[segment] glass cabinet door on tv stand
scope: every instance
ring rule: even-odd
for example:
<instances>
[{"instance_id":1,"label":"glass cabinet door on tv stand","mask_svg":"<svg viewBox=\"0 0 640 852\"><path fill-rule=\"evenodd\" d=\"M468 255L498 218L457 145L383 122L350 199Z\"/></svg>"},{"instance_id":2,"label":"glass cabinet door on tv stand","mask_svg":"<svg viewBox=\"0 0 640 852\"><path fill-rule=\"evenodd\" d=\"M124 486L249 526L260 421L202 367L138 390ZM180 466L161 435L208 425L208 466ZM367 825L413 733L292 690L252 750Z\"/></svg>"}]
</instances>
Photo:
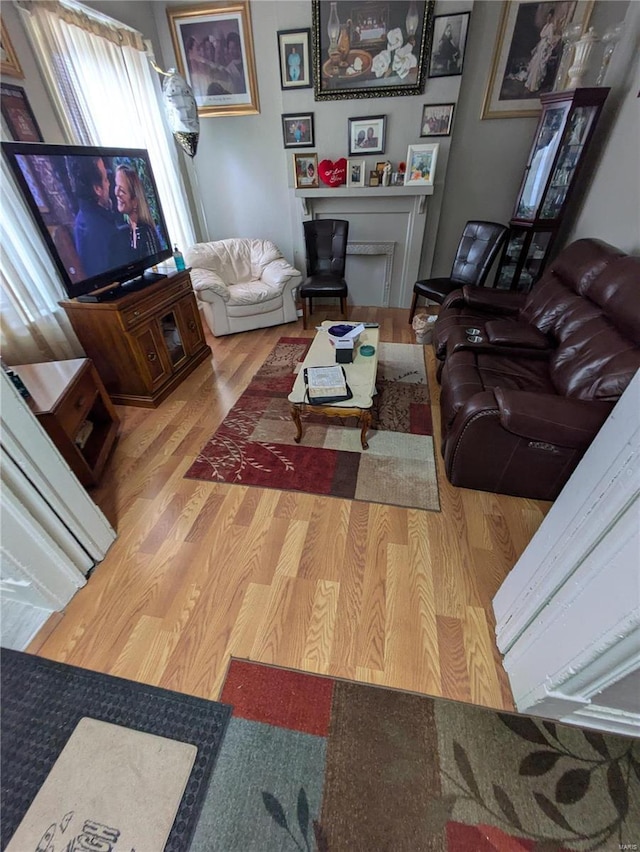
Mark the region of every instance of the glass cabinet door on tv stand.
<instances>
[{"instance_id":1,"label":"glass cabinet door on tv stand","mask_svg":"<svg viewBox=\"0 0 640 852\"><path fill-rule=\"evenodd\" d=\"M510 225L510 235L504 250L496 278L496 288L528 291L542 273L559 226L566 221L566 213L572 192L575 187L603 105L609 92L608 88L583 88L541 95L542 110Z\"/></svg>"}]
</instances>

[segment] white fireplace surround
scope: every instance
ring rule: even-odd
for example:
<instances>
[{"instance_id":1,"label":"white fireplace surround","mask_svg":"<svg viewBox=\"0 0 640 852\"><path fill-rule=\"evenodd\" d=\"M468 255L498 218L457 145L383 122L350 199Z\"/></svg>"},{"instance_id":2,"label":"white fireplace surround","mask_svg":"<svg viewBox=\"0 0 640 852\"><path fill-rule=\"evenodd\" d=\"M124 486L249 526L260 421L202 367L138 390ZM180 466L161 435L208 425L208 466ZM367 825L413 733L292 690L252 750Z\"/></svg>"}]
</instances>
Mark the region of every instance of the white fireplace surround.
<instances>
[{"instance_id":1,"label":"white fireplace surround","mask_svg":"<svg viewBox=\"0 0 640 852\"><path fill-rule=\"evenodd\" d=\"M303 220L335 218L346 219L350 222L347 254L352 260L352 274L356 273L361 277L357 287L366 292L368 279L372 282L364 302L361 296L356 300L358 304L375 306L408 308L414 284L418 277L423 246L428 209L427 197L433 194L433 187L421 186L411 187L403 186L385 188L379 187L319 189L296 189L295 196L299 201L299 214ZM357 266L357 259L380 255L385 260L378 285L364 263Z\"/></svg>"}]
</instances>

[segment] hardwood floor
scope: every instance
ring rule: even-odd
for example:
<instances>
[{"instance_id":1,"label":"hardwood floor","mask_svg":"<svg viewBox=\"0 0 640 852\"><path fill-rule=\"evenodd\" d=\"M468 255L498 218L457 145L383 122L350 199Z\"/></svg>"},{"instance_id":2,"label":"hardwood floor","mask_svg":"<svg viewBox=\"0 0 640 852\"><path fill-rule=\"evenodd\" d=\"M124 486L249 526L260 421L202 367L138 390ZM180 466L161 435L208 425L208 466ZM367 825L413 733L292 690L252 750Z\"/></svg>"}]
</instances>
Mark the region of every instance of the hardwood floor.
<instances>
[{"instance_id":1,"label":"hardwood floor","mask_svg":"<svg viewBox=\"0 0 640 852\"><path fill-rule=\"evenodd\" d=\"M432 349L425 346L432 403L442 512L437 513L273 490L186 480L184 473L281 336L313 337L300 322L208 341L214 352L157 410L117 407L122 419L121 436L94 497L120 535L105 558L53 627L28 649L52 659L213 699L219 696L230 655L506 709L514 707L495 641L491 598L541 522L550 504L455 488L446 481L440 451L438 392ZM382 342L414 342L405 309L353 309L353 318L380 321Z\"/></svg>"}]
</instances>

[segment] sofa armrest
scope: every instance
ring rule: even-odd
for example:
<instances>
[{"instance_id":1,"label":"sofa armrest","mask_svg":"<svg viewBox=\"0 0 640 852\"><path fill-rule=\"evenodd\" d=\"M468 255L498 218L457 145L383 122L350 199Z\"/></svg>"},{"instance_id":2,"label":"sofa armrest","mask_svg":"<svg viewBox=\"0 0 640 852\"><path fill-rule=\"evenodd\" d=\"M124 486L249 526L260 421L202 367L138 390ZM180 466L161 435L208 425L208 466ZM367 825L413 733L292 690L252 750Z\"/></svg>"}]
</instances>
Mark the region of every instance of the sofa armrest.
<instances>
[{"instance_id":1,"label":"sofa armrest","mask_svg":"<svg viewBox=\"0 0 640 852\"><path fill-rule=\"evenodd\" d=\"M461 306L465 304L462 288L453 291L447 295L441 305L439 313L444 311L447 308Z\"/></svg>"},{"instance_id":2,"label":"sofa armrest","mask_svg":"<svg viewBox=\"0 0 640 852\"><path fill-rule=\"evenodd\" d=\"M261 277L265 282L271 285L285 284L289 280L294 277L302 277L300 271L291 266L283 257L269 262L263 269Z\"/></svg>"},{"instance_id":3,"label":"sofa armrest","mask_svg":"<svg viewBox=\"0 0 640 852\"><path fill-rule=\"evenodd\" d=\"M514 330L509 334L504 330L500 343L494 342L488 333L488 328L491 323L480 323L470 320L470 322L481 332L473 337L481 339L471 339L467 332L467 327L460 326L452 328L446 340L446 357L449 357L452 353L464 350L493 355L510 356L520 359L526 358L547 359L553 350L544 336L540 335L547 345L527 346L525 342L527 325L523 327L523 335L518 339L518 330L522 325L516 321L503 320L504 327L512 326ZM518 341L512 344L511 340Z\"/></svg>"},{"instance_id":4,"label":"sofa armrest","mask_svg":"<svg viewBox=\"0 0 640 852\"><path fill-rule=\"evenodd\" d=\"M196 292L200 292L210 290L222 297L225 302L229 301L231 295L228 285L224 282L220 276L210 270L199 268L193 268L191 272L191 279L193 288Z\"/></svg>"},{"instance_id":5,"label":"sofa armrest","mask_svg":"<svg viewBox=\"0 0 640 852\"><path fill-rule=\"evenodd\" d=\"M468 285L464 285L462 292L465 305L495 314L512 315L517 314L524 305L526 298L525 294L517 292L506 291Z\"/></svg>"},{"instance_id":6,"label":"sofa armrest","mask_svg":"<svg viewBox=\"0 0 640 852\"><path fill-rule=\"evenodd\" d=\"M516 348L543 350L552 348L552 344L548 337L533 326L522 322L515 322L511 320L490 320L485 325L485 330L488 341L495 346L506 346Z\"/></svg>"},{"instance_id":7,"label":"sofa armrest","mask_svg":"<svg viewBox=\"0 0 640 852\"><path fill-rule=\"evenodd\" d=\"M528 440L582 450L586 450L614 407L614 403L597 400L593 401L584 401L548 394L495 388L494 392L499 412L501 425L508 431Z\"/></svg>"}]
</instances>

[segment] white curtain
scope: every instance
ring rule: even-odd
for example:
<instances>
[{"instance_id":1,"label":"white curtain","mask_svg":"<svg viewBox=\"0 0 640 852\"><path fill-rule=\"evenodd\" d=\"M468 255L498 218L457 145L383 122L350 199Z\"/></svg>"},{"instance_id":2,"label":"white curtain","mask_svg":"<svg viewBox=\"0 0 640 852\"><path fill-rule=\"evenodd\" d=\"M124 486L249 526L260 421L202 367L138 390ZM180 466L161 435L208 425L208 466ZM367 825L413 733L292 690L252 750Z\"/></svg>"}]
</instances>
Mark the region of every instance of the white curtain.
<instances>
[{"instance_id":1,"label":"white curtain","mask_svg":"<svg viewBox=\"0 0 640 852\"><path fill-rule=\"evenodd\" d=\"M144 52L141 34L118 25L93 32L85 14L76 14L79 4L37 2L26 5L27 11L23 16L38 48L39 58L63 112L72 143L119 147L143 148L148 150L171 241L179 244L183 250L195 242L195 234L179 171L177 150L161 106L161 91L156 72L152 70ZM92 17L92 10L84 9Z\"/></svg>"},{"instance_id":2,"label":"white curtain","mask_svg":"<svg viewBox=\"0 0 640 852\"><path fill-rule=\"evenodd\" d=\"M65 298L63 286L49 254L35 226L5 161L1 158L2 215L0 219L0 243L2 250L0 257L0 333L3 360L10 365L83 357L83 351L62 308L58 306L58 301Z\"/></svg>"},{"instance_id":3,"label":"white curtain","mask_svg":"<svg viewBox=\"0 0 640 852\"><path fill-rule=\"evenodd\" d=\"M141 35L79 4L45 1L21 3L20 8L43 74L70 142L115 147L143 148L148 150L170 238L183 249L195 243L194 230L179 171L177 151L160 105L160 85L144 54ZM0 273L2 321L0 327L3 359L10 364L77 357L82 351L57 301L65 296L61 281L3 162L2 185L2 255L0 259ZM19 216L10 216L9 211L20 210Z\"/></svg>"}]
</instances>

